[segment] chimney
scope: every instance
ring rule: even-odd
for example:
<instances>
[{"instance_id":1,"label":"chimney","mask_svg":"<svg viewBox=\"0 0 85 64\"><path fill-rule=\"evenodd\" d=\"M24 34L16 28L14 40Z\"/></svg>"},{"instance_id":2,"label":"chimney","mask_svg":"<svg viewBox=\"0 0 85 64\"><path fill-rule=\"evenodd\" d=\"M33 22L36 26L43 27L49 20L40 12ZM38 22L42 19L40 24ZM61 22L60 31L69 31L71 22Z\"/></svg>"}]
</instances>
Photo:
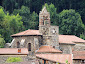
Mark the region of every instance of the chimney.
<instances>
[{"instance_id":1,"label":"chimney","mask_svg":"<svg viewBox=\"0 0 85 64\"><path fill-rule=\"evenodd\" d=\"M18 52L19 53L21 53L21 49L19 47Z\"/></svg>"}]
</instances>

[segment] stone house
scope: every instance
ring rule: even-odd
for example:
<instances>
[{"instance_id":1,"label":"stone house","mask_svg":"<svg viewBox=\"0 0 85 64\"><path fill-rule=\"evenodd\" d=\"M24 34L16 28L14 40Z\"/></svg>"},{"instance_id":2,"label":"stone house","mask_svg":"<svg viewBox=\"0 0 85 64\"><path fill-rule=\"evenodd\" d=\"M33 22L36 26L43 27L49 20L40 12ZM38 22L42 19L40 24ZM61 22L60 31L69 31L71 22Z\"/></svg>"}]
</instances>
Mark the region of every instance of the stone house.
<instances>
[{"instance_id":1,"label":"stone house","mask_svg":"<svg viewBox=\"0 0 85 64\"><path fill-rule=\"evenodd\" d=\"M77 64L84 63L85 61L85 40L82 39L77 37L74 35L59 35L59 27L57 26L51 26L50 21L50 14L46 9L46 8L45 6L42 10L41 12L40 10L39 17L39 30L33 30L29 29L25 31L15 34L11 35L13 39L11 43L7 43L5 47L8 48L18 48L16 49L20 48L19 49L25 48L29 49L26 51L28 51L28 55L27 56L31 58L37 59L39 62L39 64L55 64L57 63L64 64L66 63L66 59L70 64ZM80 55L84 54L83 55L83 56Z\"/></svg>"}]
</instances>

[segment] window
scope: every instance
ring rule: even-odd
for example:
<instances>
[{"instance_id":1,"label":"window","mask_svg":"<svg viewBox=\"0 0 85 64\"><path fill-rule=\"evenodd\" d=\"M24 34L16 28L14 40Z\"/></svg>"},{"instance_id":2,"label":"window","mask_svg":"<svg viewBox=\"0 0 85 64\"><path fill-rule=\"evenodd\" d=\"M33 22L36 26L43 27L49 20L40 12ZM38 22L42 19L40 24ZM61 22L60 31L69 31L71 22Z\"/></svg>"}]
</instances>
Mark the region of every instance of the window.
<instances>
[{"instance_id":1,"label":"window","mask_svg":"<svg viewBox=\"0 0 85 64\"><path fill-rule=\"evenodd\" d=\"M85 61L83 60L80 61L83 63L85 63Z\"/></svg>"},{"instance_id":2,"label":"window","mask_svg":"<svg viewBox=\"0 0 85 64\"><path fill-rule=\"evenodd\" d=\"M55 48L55 46L52 47Z\"/></svg>"},{"instance_id":3,"label":"window","mask_svg":"<svg viewBox=\"0 0 85 64\"><path fill-rule=\"evenodd\" d=\"M44 60L44 64L46 64L46 60Z\"/></svg>"},{"instance_id":4,"label":"window","mask_svg":"<svg viewBox=\"0 0 85 64\"><path fill-rule=\"evenodd\" d=\"M21 43L17 42L17 48L20 48L20 44Z\"/></svg>"},{"instance_id":5,"label":"window","mask_svg":"<svg viewBox=\"0 0 85 64\"><path fill-rule=\"evenodd\" d=\"M46 64L46 60L42 60L42 63L45 64Z\"/></svg>"},{"instance_id":6,"label":"window","mask_svg":"<svg viewBox=\"0 0 85 64\"><path fill-rule=\"evenodd\" d=\"M28 51L31 51L31 43L28 43Z\"/></svg>"}]
</instances>

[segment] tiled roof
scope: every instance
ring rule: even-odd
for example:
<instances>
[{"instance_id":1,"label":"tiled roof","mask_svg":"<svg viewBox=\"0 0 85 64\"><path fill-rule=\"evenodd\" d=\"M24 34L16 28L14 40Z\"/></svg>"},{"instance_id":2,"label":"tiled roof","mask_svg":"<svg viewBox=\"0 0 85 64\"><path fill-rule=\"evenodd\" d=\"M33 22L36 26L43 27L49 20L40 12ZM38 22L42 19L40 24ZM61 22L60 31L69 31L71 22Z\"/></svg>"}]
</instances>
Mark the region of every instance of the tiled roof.
<instances>
[{"instance_id":1,"label":"tiled roof","mask_svg":"<svg viewBox=\"0 0 85 64\"><path fill-rule=\"evenodd\" d=\"M16 34L10 35L13 36L18 36L29 35L41 35L39 32L39 30L29 30L31 29L24 31Z\"/></svg>"},{"instance_id":2,"label":"tiled roof","mask_svg":"<svg viewBox=\"0 0 85 64\"><path fill-rule=\"evenodd\" d=\"M57 52L61 53L62 51L55 49L53 47L46 45L42 46L41 46L37 52L48 52L52 53L53 52Z\"/></svg>"},{"instance_id":3,"label":"tiled roof","mask_svg":"<svg viewBox=\"0 0 85 64\"><path fill-rule=\"evenodd\" d=\"M6 54L10 55L14 54L12 55L16 54L14 55L18 54L22 55L23 54L28 54L28 49L26 48L19 48L21 49L21 53L18 53L18 48L0 48L0 54Z\"/></svg>"},{"instance_id":4,"label":"tiled roof","mask_svg":"<svg viewBox=\"0 0 85 64\"><path fill-rule=\"evenodd\" d=\"M73 51L73 59L85 59L85 51Z\"/></svg>"},{"instance_id":5,"label":"tiled roof","mask_svg":"<svg viewBox=\"0 0 85 64\"><path fill-rule=\"evenodd\" d=\"M57 62L61 63L66 64L66 60L68 60L69 63L72 64L72 55L70 54L36 54L36 57L41 58L47 60L54 61L52 62Z\"/></svg>"},{"instance_id":6,"label":"tiled roof","mask_svg":"<svg viewBox=\"0 0 85 64\"><path fill-rule=\"evenodd\" d=\"M59 43L64 43L71 44L75 44L76 42L80 42L81 44L81 42L85 43L85 40L82 39L74 35L59 35Z\"/></svg>"}]
</instances>

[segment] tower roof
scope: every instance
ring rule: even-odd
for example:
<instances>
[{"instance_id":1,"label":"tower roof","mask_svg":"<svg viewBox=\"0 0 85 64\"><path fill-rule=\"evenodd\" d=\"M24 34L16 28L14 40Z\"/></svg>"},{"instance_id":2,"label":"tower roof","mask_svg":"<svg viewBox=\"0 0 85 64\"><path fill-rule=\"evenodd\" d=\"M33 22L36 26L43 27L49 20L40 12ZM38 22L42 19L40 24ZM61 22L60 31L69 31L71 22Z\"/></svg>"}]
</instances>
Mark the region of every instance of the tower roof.
<instances>
[{"instance_id":1,"label":"tower roof","mask_svg":"<svg viewBox=\"0 0 85 64\"><path fill-rule=\"evenodd\" d=\"M41 46L37 52L45 52L54 53L58 52L56 53L60 53L63 52L59 50L52 47L48 45L45 45Z\"/></svg>"},{"instance_id":2,"label":"tower roof","mask_svg":"<svg viewBox=\"0 0 85 64\"><path fill-rule=\"evenodd\" d=\"M47 12L47 10L45 6L44 7L42 10L42 12Z\"/></svg>"},{"instance_id":3,"label":"tower roof","mask_svg":"<svg viewBox=\"0 0 85 64\"><path fill-rule=\"evenodd\" d=\"M41 12L40 10L40 14L44 13L43 14L45 13L48 14L49 13L46 8L46 6L44 6L42 10Z\"/></svg>"}]
</instances>

